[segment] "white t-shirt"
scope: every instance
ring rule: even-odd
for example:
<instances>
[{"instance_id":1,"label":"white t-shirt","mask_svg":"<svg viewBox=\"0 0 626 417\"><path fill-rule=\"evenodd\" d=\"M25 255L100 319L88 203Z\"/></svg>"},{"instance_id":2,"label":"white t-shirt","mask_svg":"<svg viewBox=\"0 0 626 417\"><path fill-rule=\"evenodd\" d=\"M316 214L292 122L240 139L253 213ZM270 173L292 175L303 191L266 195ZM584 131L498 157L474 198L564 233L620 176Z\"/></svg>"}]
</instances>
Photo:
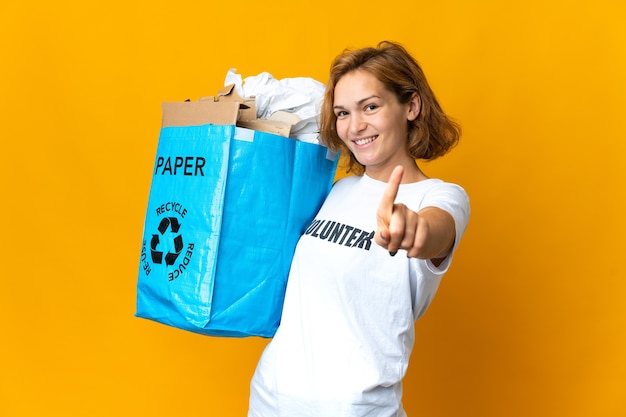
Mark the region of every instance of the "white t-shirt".
<instances>
[{"instance_id":1,"label":"white t-shirt","mask_svg":"<svg viewBox=\"0 0 626 417\"><path fill-rule=\"evenodd\" d=\"M406 372L414 341L414 321L423 314L434 296L442 276L448 269L454 250L438 268L427 260L409 259L401 249L394 258L374 242L376 227L376 211L387 184L364 175L345 178L337 182L313 222L299 241L292 262L280 327L262 355L251 383L249 417L405 417L401 402L402 390L401 382ZM441 207L452 215L456 225L455 249L466 227L469 216L469 203L466 193L461 187L434 178L414 183L401 185L396 200L416 211L427 206Z\"/></svg>"}]
</instances>

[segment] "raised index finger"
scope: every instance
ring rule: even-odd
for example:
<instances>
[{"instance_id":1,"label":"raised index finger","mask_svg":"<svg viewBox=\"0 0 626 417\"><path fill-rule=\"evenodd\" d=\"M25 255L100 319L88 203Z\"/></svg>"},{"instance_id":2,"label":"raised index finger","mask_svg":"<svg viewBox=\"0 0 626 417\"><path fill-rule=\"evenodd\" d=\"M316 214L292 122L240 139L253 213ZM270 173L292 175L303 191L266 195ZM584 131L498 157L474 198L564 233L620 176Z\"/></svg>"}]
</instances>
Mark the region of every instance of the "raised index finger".
<instances>
[{"instance_id":1,"label":"raised index finger","mask_svg":"<svg viewBox=\"0 0 626 417\"><path fill-rule=\"evenodd\" d=\"M391 174L386 188L381 199L378 209L378 215L380 220L386 220L387 225L392 214L395 201L403 175L404 169L401 165L395 167Z\"/></svg>"}]
</instances>

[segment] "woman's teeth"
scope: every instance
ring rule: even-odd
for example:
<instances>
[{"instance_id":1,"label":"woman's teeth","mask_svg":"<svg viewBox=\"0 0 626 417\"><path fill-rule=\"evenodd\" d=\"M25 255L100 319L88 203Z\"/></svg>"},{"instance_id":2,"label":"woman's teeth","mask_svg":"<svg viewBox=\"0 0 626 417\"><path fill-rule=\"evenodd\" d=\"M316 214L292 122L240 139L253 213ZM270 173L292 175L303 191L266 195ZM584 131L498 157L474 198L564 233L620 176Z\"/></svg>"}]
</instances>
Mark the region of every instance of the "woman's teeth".
<instances>
[{"instance_id":1,"label":"woman's teeth","mask_svg":"<svg viewBox=\"0 0 626 417\"><path fill-rule=\"evenodd\" d=\"M364 145L374 141L377 137L378 136L372 136L374 137L365 138L357 140L355 140L355 143L360 146L360 145Z\"/></svg>"}]
</instances>

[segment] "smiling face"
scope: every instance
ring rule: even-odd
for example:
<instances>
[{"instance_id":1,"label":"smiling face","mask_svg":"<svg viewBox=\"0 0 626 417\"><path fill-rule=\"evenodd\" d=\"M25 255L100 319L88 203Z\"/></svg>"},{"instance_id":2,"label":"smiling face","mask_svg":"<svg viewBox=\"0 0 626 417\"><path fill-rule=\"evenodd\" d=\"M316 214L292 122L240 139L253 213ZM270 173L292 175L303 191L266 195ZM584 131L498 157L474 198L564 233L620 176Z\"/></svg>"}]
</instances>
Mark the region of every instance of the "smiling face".
<instances>
[{"instance_id":1,"label":"smiling face","mask_svg":"<svg viewBox=\"0 0 626 417\"><path fill-rule=\"evenodd\" d=\"M333 109L337 118L336 129L338 135L359 162L363 165L368 176L387 182L391 172L396 165L403 165L409 170L415 166L415 161L407 152L408 121L416 118L419 113L419 98L416 94L408 104L399 103L394 93L386 89L378 79L368 72L360 70L356 70L347 73L339 79L335 87Z\"/></svg>"}]
</instances>

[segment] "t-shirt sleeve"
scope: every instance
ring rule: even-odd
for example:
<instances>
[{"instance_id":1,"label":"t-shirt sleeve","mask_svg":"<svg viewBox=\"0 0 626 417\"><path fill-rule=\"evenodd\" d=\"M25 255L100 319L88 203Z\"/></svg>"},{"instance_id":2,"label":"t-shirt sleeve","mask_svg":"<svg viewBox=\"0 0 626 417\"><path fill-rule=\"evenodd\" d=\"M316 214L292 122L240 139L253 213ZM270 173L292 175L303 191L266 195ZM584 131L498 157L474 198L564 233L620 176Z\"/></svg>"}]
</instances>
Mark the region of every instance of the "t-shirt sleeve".
<instances>
[{"instance_id":1,"label":"t-shirt sleeve","mask_svg":"<svg viewBox=\"0 0 626 417\"><path fill-rule=\"evenodd\" d=\"M435 295L441 279L450 266L454 253L467 227L470 211L469 199L464 189L456 184L438 182L427 192L416 209L420 209L424 207L437 207L449 213L454 218L456 235L454 244L451 251L439 266L435 266L430 260L416 259L410 259L411 274L415 277L412 281L411 288L413 303L414 320L416 320L424 314Z\"/></svg>"},{"instance_id":2,"label":"t-shirt sleeve","mask_svg":"<svg viewBox=\"0 0 626 417\"><path fill-rule=\"evenodd\" d=\"M445 273L450 265L451 260L454 253L459 244L468 224L470 213L470 208L469 197L463 188L455 184L442 182L435 185L432 189L427 192L420 205L420 208L427 207L437 207L449 213L454 218L456 235L454 244L450 253L442 263L438 267L428 261L428 268L437 273Z\"/></svg>"}]
</instances>

